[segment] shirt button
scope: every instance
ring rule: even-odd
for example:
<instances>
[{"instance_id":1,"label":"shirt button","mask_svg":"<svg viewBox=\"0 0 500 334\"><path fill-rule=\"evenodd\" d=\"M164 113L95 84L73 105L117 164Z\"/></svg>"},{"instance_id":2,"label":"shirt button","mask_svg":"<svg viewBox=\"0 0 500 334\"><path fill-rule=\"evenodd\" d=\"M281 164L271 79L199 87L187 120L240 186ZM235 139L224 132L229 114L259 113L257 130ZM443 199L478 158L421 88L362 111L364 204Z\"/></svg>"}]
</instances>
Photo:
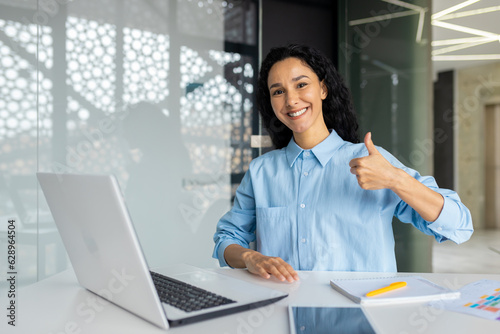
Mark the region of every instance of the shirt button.
<instances>
[{"instance_id":1,"label":"shirt button","mask_svg":"<svg viewBox=\"0 0 500 334\"><path fill-rule=\"evenodd\" d=\"M438 227L437 229L438 231L442 231L442 227Z\"/></svg>"},{"instance_id":2,"label":"shirt button","mask_svg":"<svg viewBox=\"0 0 500 334\"><path fill-rule=\"evenodd\" d=\"M307 157L310 155L310 152L307 151L303 154Z\"/></svg>"},{"instance_id":3,"label":"shirt button","mask_svg":"<svg viewBox=\"0 0 500 334\"><path fill-rule=\"evenodd\" d=\"M301 204L300 205L301 208L305 208L305 204L303 203Z\"/></svg>"},{"instance_id":4,"label":"shirt button","mask_svg":"<svg viewBox=\"0 0 500 334\"><path fill-rule=\"evenodd\" d=\"M303 174L304 176L308 176L308 172L304 172Z\"/></svg>"},{"instance_id":5,"label":"shirt button","mask_svg":"<svg viewBox=\"0 0 500 334\"><path fill-rule=\"evenodd\" d=\"M306 239L304 238L302 238L301 241L302 243L306 243Z\"/></svg>"}]
</instances>

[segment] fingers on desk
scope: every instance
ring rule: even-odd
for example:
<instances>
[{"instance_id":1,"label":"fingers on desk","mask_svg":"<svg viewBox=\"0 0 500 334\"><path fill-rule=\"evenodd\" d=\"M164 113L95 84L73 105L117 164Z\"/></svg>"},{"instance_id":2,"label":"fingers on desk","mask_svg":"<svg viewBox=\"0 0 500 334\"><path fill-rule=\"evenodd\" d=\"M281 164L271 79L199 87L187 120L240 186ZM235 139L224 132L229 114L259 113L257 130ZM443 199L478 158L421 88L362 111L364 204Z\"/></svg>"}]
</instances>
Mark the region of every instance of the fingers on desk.
<instances>
[{"instance_id":1,"label":"fingers on desk","mask_svg":"<svg viewBox=\"0 0 500 334\"><path fill-rule=\"evenodd\" d=\"M282 259L278 257L268 257L263 261L255 265L259 275L267 279L274 275L278 280L283 281L293 282L299 279L298 275L292 267Z\"/></svg>"}]
</instances>

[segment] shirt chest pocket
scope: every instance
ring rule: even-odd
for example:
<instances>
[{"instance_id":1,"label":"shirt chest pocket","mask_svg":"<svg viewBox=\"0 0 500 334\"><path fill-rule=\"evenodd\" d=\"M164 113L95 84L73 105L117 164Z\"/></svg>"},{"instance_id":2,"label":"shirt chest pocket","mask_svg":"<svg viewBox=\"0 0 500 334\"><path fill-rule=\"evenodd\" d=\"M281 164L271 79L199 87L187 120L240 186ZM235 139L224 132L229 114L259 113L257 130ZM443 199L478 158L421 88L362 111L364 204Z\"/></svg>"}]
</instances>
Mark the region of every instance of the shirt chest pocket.
<instances>
[{"instance_id":1,"label":"shirt chest pocket","mask_svg":"<svg viewBox=\"0 0 500 334\"><path fill-rule=\"evenodd\" d=\"M265 208L256 208L256 217L258 222L261 221L265 221L270 219L289 216L290 214L287 207L269 207Z\"/></svg>"},{"instance_id":2,"label":"shirt chest pocket","mask_svg":"<svg viewBox=\"0 0 500 334\"><path fill-rule=\"evenodd\" d=\"M290 245L293 233L291 224L293 213L291 209L287 207L269 207L267 208L256 208L256 227L257 249L266 253L271 254L276 256L277 251L286 245Z\"/></svg>"}]
</instances>

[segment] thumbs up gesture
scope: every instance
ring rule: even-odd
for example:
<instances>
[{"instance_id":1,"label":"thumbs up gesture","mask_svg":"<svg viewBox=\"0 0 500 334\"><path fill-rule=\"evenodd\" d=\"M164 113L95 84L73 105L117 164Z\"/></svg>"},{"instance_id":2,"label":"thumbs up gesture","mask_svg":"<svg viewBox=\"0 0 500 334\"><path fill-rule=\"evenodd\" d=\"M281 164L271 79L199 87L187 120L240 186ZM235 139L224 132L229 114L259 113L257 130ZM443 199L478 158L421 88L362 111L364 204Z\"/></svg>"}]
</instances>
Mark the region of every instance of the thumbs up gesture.
<instances>
[{"instance_id":1,"label":"thumbs up gesture","mask_svg":"<svg viewBox=\"0 0 500 334\"><path fill-rule=\"evenodd\" d=\"M358 183L360 187L367 190L384 189L386 188L391 189L395 186L397 175L397 168L391 165L382 155L377 149L373 143L371 137L371 132L368 132L365 136L364 143L368 151L368 156L358 158L351 160L349 164L351 173L356 175Z\"/></svg>"}]
</instances>

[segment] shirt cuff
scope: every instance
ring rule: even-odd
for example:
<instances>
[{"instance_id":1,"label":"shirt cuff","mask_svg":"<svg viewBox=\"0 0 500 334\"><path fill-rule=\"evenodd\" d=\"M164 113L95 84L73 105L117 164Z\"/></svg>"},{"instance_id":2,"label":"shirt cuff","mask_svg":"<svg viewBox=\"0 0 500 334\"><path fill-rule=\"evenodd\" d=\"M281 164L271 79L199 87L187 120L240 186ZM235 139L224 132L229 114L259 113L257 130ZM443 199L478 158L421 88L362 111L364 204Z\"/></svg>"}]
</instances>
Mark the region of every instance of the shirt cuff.
<instances>
[{"instance_id":1,"label":"shirt cuff","mask_svg":"<svg viewBox=\"0 0 500 334\"><path fill-rule=\"evenodd\" d=\"M228 266L232 268L226 261L224 255L225 250L229 245L233 244L237 244L241 246L246 248L248 246L243 245L235 240L231 239L227 239L227 240L222 241L219 245L217 252L217 257L219 261L220 266L223 267Z\"/></svg>"},{"instance_id":2,"label":"shirt cuff","mask_svg":"<svg viewBox=\"0 0 500 334\"><path fill-rule=\"evenodd\" d=\"M457 204L452 200L444 196L444 204L440 214L437 219L433 222L426 222L428 223L427 227L435 233L437 242L441 242L450 239L452 239L460 222L459 212L457 212L456 207Z\"/></svg>"}]
</instances>

